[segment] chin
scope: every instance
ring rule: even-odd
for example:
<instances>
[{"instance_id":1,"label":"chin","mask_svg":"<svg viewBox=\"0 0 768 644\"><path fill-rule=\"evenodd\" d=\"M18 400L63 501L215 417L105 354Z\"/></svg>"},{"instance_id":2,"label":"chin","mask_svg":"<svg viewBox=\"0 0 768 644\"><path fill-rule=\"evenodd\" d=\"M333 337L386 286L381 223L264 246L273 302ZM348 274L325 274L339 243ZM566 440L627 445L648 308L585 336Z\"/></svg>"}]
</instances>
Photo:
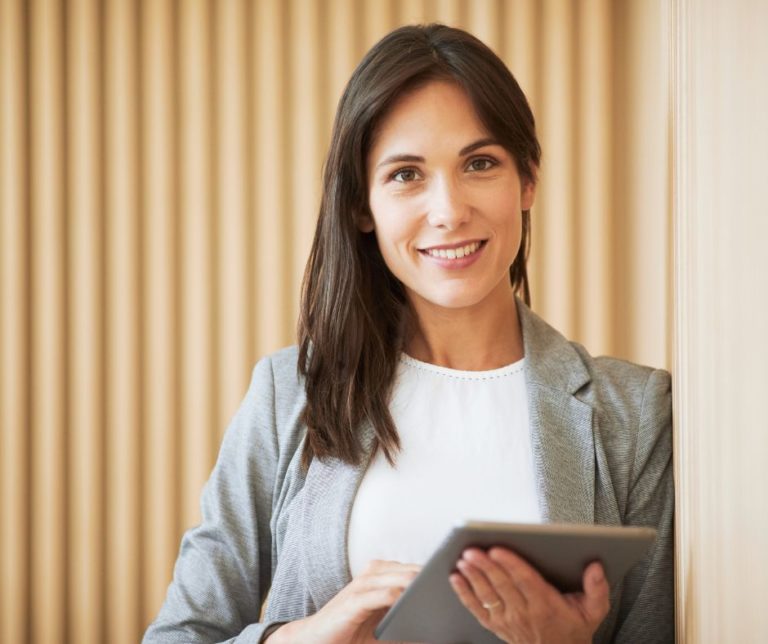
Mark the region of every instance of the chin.
<instances>
[{"instance_id":1,"label":"chin","mask_svg":"<svg viewBox=\"0 0 768 644\"><path fill-rule=\"evenodd\" d=\"M484 296L476 291L471 292L445 294L443 293L420 294L421 299L434 306L449 309L459 309L468 308L476 305L484 299Z\"/></svg>"}]
</instances>

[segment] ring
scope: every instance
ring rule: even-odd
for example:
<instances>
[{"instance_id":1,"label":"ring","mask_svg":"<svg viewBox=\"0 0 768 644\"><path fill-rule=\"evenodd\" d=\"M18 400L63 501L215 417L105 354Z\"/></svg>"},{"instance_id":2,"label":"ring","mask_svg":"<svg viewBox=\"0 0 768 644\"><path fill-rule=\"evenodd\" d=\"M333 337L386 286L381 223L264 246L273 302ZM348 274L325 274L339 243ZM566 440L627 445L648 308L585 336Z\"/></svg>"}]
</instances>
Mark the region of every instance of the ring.
<instances>
[{"instance_id":1,"label":"ring","mask_svg":"<svg viewBox=\"0 0 768 644\"><path fill-rule=\"evenodd\" d=\"M482 607L489 611L498 606L502 604L502 602L500 601L495 601L497 602L489 603L482 603Z\"/></svg>"}]
</instances>

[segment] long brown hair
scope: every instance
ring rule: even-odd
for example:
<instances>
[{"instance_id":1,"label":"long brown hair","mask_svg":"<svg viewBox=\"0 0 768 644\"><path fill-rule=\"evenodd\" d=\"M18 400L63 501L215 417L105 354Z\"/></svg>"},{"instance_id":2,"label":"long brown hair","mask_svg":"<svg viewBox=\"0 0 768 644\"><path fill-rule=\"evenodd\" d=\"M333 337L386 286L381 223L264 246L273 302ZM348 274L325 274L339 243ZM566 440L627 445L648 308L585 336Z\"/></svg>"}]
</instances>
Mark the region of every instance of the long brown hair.
<instances>
[{"instance_id":1,"label":"long brown hair","mask_svg":"<svg viewBox=\"0 0 768 644\"><path fill-rule=\"evenodd\" d=\"M330 147L324 168L323 193L316 231L304 277L298 329L300 374L305 378L307 401L301 418L308 428L301 464L307 469L312 458L336 458L359 465L362 448L358 434L363 423L371 423L375 434L374 451L381 447L391 465L401 445L389 409L389 400L403 340L407 303L403 286L388 270L378 248L374 232L362 234L356 223L369 212L366 161L377 127L395 101L404 93L433 80L451 80L467 92L483 125L513 157L522 181L535 182L541 154L532 113L523 92L506 66L486 45L465 31L438 24L402 27L388 34L367 53L352 75L338 105ZM526 264L530 247L530 212L523 211L521 247L510 269L511 286L530 304Z\"/></svg>"}]
</instances>

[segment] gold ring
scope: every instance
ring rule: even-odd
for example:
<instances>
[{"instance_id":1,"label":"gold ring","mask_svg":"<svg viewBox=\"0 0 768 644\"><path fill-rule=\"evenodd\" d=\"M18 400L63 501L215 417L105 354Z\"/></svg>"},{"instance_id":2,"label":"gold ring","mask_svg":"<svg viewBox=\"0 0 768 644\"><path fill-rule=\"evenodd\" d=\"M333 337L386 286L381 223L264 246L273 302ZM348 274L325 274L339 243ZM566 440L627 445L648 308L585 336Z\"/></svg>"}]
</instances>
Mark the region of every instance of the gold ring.
<instances>
[{"instance_id":1,"label":"gold ring","mask_svg":"<svg viewBox=\"0 0 768 644\"><path fill-rule=\"evenodd\" d=\"M497 602L489 603L484 603L482 604L483 608L484 608L490 611L491 610L502 604L502 602L500 601L495 601Z\"/></svg>"}]
</instances>

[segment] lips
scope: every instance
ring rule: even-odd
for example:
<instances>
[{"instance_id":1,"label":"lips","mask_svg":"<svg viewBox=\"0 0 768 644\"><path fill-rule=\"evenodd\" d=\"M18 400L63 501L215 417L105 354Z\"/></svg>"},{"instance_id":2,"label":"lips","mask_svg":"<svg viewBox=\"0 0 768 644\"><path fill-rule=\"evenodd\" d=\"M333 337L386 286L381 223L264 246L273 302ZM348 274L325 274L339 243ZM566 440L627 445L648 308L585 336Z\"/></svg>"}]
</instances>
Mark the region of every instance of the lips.
<instances>
[{"instance_id":1,"label":"lips","mask_svg":"<svg viewBox=\"0 0 768 644\"><path fill-rule=\"evenodd\" d=\"M454 270L458 270L463 269L475 263L482 254L484 249L487 244L487 240L476 240L478 241L464 242L447 247L432 247L425 249L420 249L419 251L425 261L432 263L443 269Z\"/></svg>"},{"instance_id":2,"label":"lips","mask_svg":"<svg viewBox=\"0 0 768 644\"><path fill-rule=\"evenodd\" d=\"M474 240L476 241L460 242L456 244L436 246L423 249L418 249L421 253L435 258L452 260L461 259L475 254L485 244L486 240Z\"/></svg>"}]
</instances>

